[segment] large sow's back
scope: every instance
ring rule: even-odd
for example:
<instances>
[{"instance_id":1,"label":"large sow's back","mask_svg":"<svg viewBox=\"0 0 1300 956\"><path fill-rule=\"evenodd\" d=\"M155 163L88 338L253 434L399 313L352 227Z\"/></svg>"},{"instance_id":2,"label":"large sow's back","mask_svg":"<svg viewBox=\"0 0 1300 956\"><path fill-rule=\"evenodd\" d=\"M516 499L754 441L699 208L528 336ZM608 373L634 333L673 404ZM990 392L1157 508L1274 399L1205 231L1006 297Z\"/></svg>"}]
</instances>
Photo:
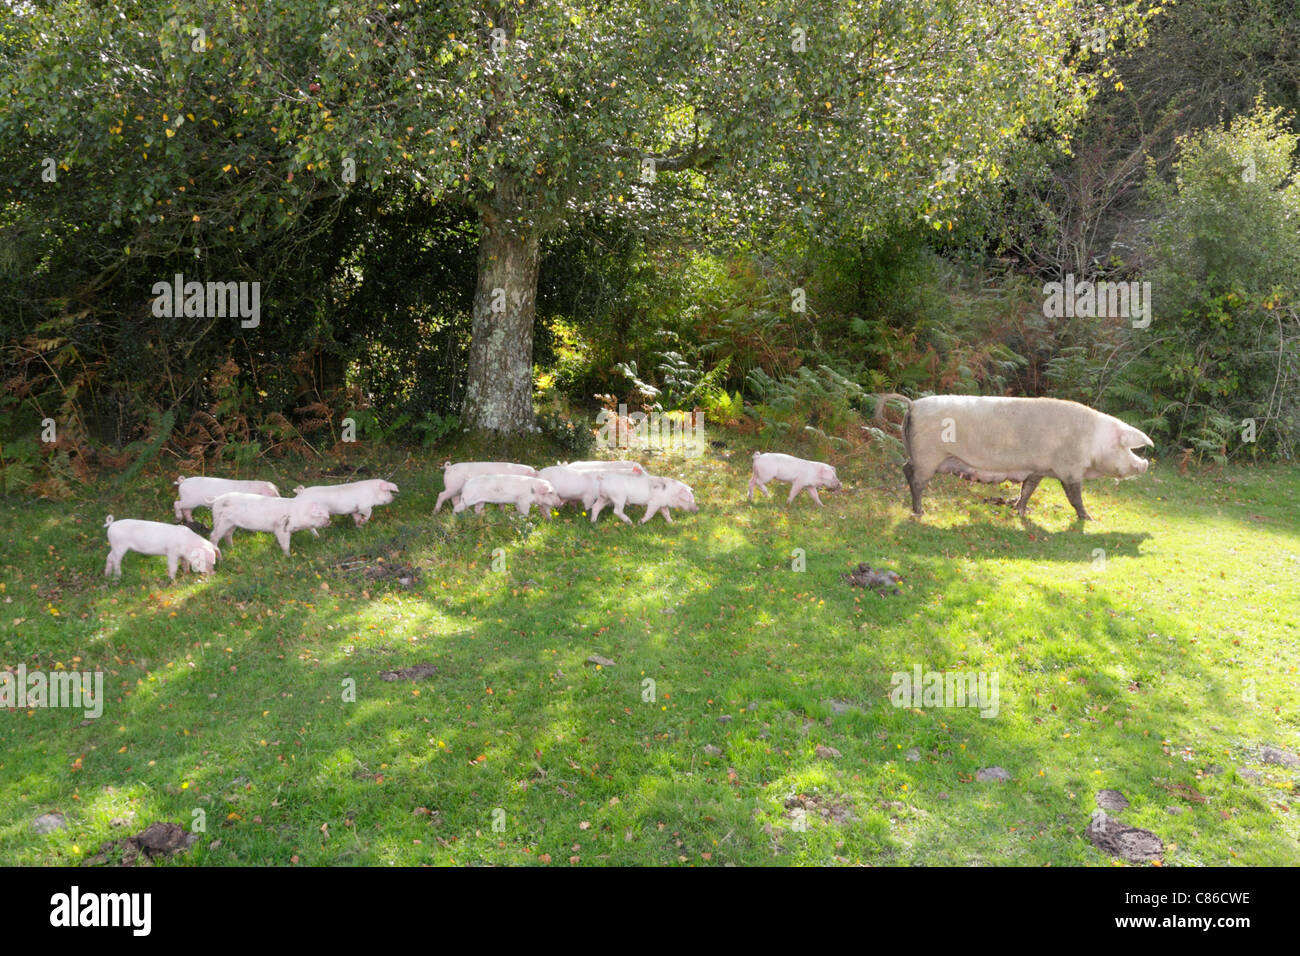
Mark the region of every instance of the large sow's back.
<instances>
[{"instance_id":1,"label":"large sow's back","mask_svg":"<svg viewBox=\"0 0 1300 956\"><path fill-rule=\"evenodd\" d=\"M1129 478L1146 472L1149 463L1131 450L1154 445L1148 435L1116 418L1075 402L1046 398L958 396L932 396L912 401L904 422L903 437L909 459L903 470L910 486L913 514L922 515L922 493L935 473L948 473L989 484L1010 480L1024 483L1015 509L1023 517L1031 495L1044 476L1059 479L1080 520L1089 519L1080 494L1083 479L1102 477Z\"/></svg>"}]
</instances>

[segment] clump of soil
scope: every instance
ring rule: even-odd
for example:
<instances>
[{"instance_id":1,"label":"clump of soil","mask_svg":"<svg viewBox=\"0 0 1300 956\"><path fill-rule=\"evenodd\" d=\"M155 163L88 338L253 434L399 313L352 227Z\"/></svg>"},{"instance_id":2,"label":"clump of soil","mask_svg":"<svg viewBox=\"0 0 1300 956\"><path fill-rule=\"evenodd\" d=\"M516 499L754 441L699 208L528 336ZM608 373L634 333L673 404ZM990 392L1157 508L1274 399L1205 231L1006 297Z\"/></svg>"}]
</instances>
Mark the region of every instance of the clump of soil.
<instances>
[{"instance_id":1,"label":"clump of soil","mask_svg":"<svg viewBox=\"0 0 1300 956\"><path fill-rule=\"evenodd\" d=\"M1109 816L1102 810L1096 810L1093 815L1085 834L1097 848L1111 855L1120 857L1130 862L1147 862L1163 858L1165 851L1163 841L1151 831L1126 825Z\"/></svg>"},{"instance_id":2,"label":"clump of soil","mask_svg":"<svg viewBox=\"0 0 1300 956\"><path fill-rule=\"evenodd\" d=\"M366 568L363 573L369 580L376 581L386 580L393 581L404 587L412 587L419 579L419 571L410 564L400 563L384 563L374 565Z\"/></svg>"},{"instance_id":3,"label":"clump of soil","mask_svg":"<svg viewBox=\"0 0 1300 956\"><path fill-rule=\"evenodd\" d=\"M400 680L417 680L426 679L438 673L438 668L432 664L422 663L413 666L392 671L382 672L379 677L386 682L394 682Z\"/></svg>"},{"instance_id":4,"label":"clump of soil","mask_svg":"<svg viewBox=\"0 0 1300 956\"><path fill-rule=\"evenodd\" d=\"M853 811L853 806L847 797L837 798L829 795L813 794L793 794L785 800L786 817L792 821L800 817L797 811L802 810L804 819L818 818L829 823L842 824L858 820Z\"/></svg>"},{"instance_id":5,"label":"clump of soil","mask_svg":"<svg viewBox=\"0 0 1300 956\"><path fill-rule=\"evenodd\" d=\"M367 580L379 582L392 582L407 588L414 587L420 580L420 571L408 563L388 562L383 559L369 556L359 556L346 559L337 563L334 567L345 572L360 572Z\"/></svg>"},{"instance_id":6,"label":"clump of soil","mask_svg":"<svg viewBox=\"0 0 1300 956\"><path fill-rule=\"evenodd\" d=\"M1119 791L1112 789L1103 789L1096 794L1096 804L1104 810L1121 811L1129 807L1129 800Z\"/></svg>"},{"instance_id":7,"label":"clump of soil","mask_svg":"<svg viewBox=\"0 0 1300 956\"><path fill-rule=\"evenodd\" d=\"M1014 507L1018 502L1019 498L1009 498L1001 496L990 496L983 498L983 501L990 506L1010 506Z\"/></svg>"},{"instance_id":8,"label":"clump of soil","mask_svg":"<svg viewBox=\"0 0 1300 956\"><path fill-rule=\"evenodd\" d=\"M84 866L109 864L110 859L118 859L113 865L124 866L150 865L153 860L186 851L198 840L198 834L187 832L181 825L171 822L153 823L142 832L119 840L104 841L95 856L85 860Z\"/></svg>"},{"instance_id":9,"label":"clump of soil","mask_svg":"<svg viewBox=\"0 0 1300 956\"><path fill-rule=\"evenodd\" d=\"M901 594L897 584L903 580L900 575L890 570L874 569L868 564L864 562L859 564L857 568L850 572L841 574L841 580L853 587L862 587L872 589L882 596Z\"/></svg>"}]
</instances>

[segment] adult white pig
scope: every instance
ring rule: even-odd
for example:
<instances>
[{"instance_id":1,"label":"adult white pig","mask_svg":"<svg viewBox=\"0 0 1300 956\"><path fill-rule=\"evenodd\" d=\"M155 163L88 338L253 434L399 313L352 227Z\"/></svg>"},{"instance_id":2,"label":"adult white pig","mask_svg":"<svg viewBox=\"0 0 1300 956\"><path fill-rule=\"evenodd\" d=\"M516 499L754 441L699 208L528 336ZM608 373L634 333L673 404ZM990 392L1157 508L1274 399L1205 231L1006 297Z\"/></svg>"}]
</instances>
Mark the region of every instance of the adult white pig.
<instances>
[{"instance_id":1,"label":"adult white pig","mask_svg":"<svg viewBox=\"0 0 1300 956\"><path fill-rule=\"evenodd\" d=\"M492 475L511 475L529 477L537 477L537 471L530 466L505 462L467 462L454 464L448 461L444 465L444 490L438 497L435 504L435 513L439 510L443 502L450 499L454 505L458 504L461 491L467 481L477 476Z\"/></svg>"},{"instance_id":2,"label":"adult white pig","mask_svg":"<svg viewBox=\"0 0 1300 956\"><path fill-rule=\"evenodd\" d=\"M326 507L331 514L350 514L358 527L369 520L374 507L391 503L399 490L396 484L383 479L370 479L356 482L322 486L294 487L295 497L317 502Z\"/></svg>"},{"instance_id":3,"label":"adult white pig","mask_svg":"<svg viewBox=\"0 0 1300 956\"><path fill-rule=\"evenodd\" d=\"M834 467L826 463L811 461L780 453L757 453L753 455L752 471L748 495L749 500L753 500L755 487L766 495L771 495L765 486L771 480L792 482L787 504L791 503L800 492L805 490L818 506L823 506L816 489L823 487L838 491L841 487Z\"/></svg>"},{"instance_id":4,"label":"adult white pig","mask_svg":"<svg viewBox=\"0 0 1300 956\"><path fill-rule=\"evenodd\" d=\"M330 521L330 512L324 504L307 498L274 498L235 492L219 496L210 502L213 516L213 529L210 539L214 544L225 538L228 543L233 543L233 530L237 529L273 533L286 556L290 555L290 539L293 532L310 528L327 527Z\"/></svg>"},{"instance_id":5,"label":"adult white pig","mask_svg":"<svg viewBox=\"0 0 1300 956\"><path fill-rule=\"evenodd\" d=\"M133 519L114 520L113 515L108 515L105 522L110 549L105 568L105 576L121 577L121 560L125 553L132 551L144 554L167 556L169 577L174 581L181 559L185 558L193 572L200 573L211 573L221 556L220 549L188 528L180 525Z\"/></svg>"},{"instance_id":6,"label":"adult white pig","mask_svg":"<svg viewBox=\"0 0 1300 956\"><path fill-rule=\"evenodd\" d=\"M627 504L646 505L646 510L640 523L646 523L660 510L668 523L673 523L670 508L677 508L692 512L698 511L691 488L678 480L645 474L599 473L597 480L599 495L591 509L591 521L595 523L600 512L608 504L613 504L613 513L626 523L631 524L631 519L626 516L624 509Z\"/></svg>"},{"instance_id":7,"label":"adult white pig","mask_svg":"<svg viewBox=\"0 0 1300 956\"><path fill-rule=\"evenodd\" d=\"M1090 519L1082 500L1082 480L1100 477L1128 478L1145 473L1150 464L1131 450L1155 445L1146 434L1120 420L1075 402L1048 398L956 396L931 396L912 401L903 425L903 439L909 459L904 466L915 516L922 515L922 492L935 473L948 473L991 484L1008 480L1023 482L1016 510L1023 517L1031 495L1044 476L1059 479L1080 520Z\"/></svg>"},{"instance_id":8,"label":"adult white pig","mask_svg":"<svg viewBox=\"0 0 1300 956\"><path fill-rule=\"evenodd\" d=\"M563 502L549 482L542 479L523 475L502 475L490 474L475 476L466 481L454 506L454 512L459 513L472 506L477 514L482 514L486 504L514 504L521 515L528 515L532 505L536 504L545 518L550 519L550 508L562 506Z\"/></svg>"},{"instance_id":9,"label":"adult white pig","mask_svg":"<svg viewBox=\"0 0 1300 956\"><path fill-rule=\"evenodd\" d=\"M558 496L565 502L581 502L586 509L590 510L599 494L597 476L604 473L635 474L645 474L644 469L636 462L581 462L542 468L536 477L550 482ZM618 467L603 468L594 466L607 465Z\"/></svg>"},{"instance_id":10,"label":"adult white pig","mask_svg":"<svg viewBox=\"0 0 1300 956\"><path fill-rule=\"evenodd\" d=\"M194 508L207 507L211 498L230 492L240 492L279 498L279 492L272 482L236 480L208 477L190 477L178 476L174 483L178 489L178 500L174 502L174 511L177 521L191 521Z\"/></svg>"}]
</instances>

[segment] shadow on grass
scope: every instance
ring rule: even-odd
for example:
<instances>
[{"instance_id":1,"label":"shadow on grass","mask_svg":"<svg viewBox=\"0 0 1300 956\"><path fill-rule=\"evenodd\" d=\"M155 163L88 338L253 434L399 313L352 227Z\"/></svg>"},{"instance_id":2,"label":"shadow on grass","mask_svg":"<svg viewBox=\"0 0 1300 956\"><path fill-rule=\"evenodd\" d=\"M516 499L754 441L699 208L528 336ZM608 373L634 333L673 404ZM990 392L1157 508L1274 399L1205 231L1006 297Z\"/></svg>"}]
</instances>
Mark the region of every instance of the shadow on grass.
<instances>
[{"instance_id":1,"label":"shadow on grass","mask_svg":"<svg viewBox=\"0 0 1300 956\"><path fill-rule=\"evenodd\" d=\"M66 804L73 779L96 839L109 839L103 812L125 791L139 801L142 823L206 813L208 838L189 858L202 863L529 861L543 853L588 862L743 860L918 859L907 830L930 816L924 859L948 863L1022 858L1007 820L1023 820L1061 862L1098 862L1079 842L1096 769L1108 785L1141 795L1158 775L1186 783L1191 769L1171 768L1161 741L1183 726L1237 720L1241 695L1199 659L1169 652L1198 634L1195 621L1141 611L1078 581L1005 589L1001 562L1091 562L1098 547L1110 558L1140 558L1150 532L1050 532L986 519L945 529L870 516L882 538L831 542L841 518L832 512L740 511L719 526L703 515L635 528L571 516L546 525L492 512L481 518L427 514L440 482L417 480L363 529L340 525L317 541L300 534L287 561L267 535L238 535L221 573L199 586L139 594L153 564L129 572L124 586L85 583L98 611L116 597L115 625L92 645L101 658L81 665L118 670L104 718L82 728L66 714L42 713L12 737L5 805ZM889 698L891 675L923 671L998 671L999 716L983 719L973 708L894 707ZM884 599L846 587L837 578L856 550L884 548L909 577L903 596ZM334 567L345 556L394 556L422 570L417 588L370 582ZM850 803L854 820L798 829L786 803L802 794ZM976 770L994 764L1011 770L1016 786L968 783ZM379 674L420 663L438 668L429 680L387 682ZM790 572L786 546L802 536L810 542L808 572ZM49 775L51 745L82 761L74 776ZM0 842L28 840L25 816L0 827ZM506 571L489 571L494 549L505 549ZM585 663L591 653L616 660L610 668Z\"/></svg>"}]
</instances>

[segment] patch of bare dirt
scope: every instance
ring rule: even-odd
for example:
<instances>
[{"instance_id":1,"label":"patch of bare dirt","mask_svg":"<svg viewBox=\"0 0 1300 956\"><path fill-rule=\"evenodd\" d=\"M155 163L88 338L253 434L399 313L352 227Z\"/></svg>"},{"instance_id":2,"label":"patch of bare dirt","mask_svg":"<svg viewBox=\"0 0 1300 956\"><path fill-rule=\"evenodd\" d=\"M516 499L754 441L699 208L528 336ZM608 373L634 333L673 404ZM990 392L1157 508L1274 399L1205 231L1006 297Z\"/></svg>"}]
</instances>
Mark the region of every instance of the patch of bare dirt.
<instances>
[{"instance_id":1,"label":"patch of bare dirt","mask_svg":"<svg viewBox=\"0 0 1300 956\"><path fill-rule=\"evenodd\" d=\"M841 580L850 586L868 588L883 596L901 594L898 585L903 579L894 571L883 569L873 569L869 564L862 562L853 571L841 574Z\"/></svg>"},{"instance_id":2,"label":"patch of bare dirt","mask_svg":"<svg viewBox=\"0 0 1300 956\"><path fill-rule=\"evenodd\" d=\"M814 793L792 795L785 800L786 817L793 821L802 816L806 820L816 818L828 823L841 824L857 821L852 802L846 797L836 797L832 795Z\"/></svg>"},{"instance_id":3,"label":"patch of bare dirt","mask_svg":"<svg viewBox=\"0 0 1300 956\"><path fill-rule=\"evenodd\" d=\"M394 682L400 680L420 680L429 678L438 673L438 668L432 664L422 663L413 666L392 671L382 672L379 677L386 682Z\"/></svg>"},{"instance_id":4,"label":"patch of bare dirt","mask_svg":"<svg viewBox=\"0 0 1300 956\"><path fill-rule=\"evenodd\" d=\"M413 587L420 579L420 572L411 564L387 561L381 557L357 556L345 559L335 564L336 569L346 572L362 574L367 580L377 582L392 582L406 588Z\"/></svg>"},{"instance_id":5,"label":"patch of bare dirt","mask_svg":"<svg viewBox=\"0 0 1300 956\"><path fill-rule=\"evenodd\" d=\"M1097 848L1113 856L1120 857L1130 862L1147 862L1163 858L1165 851L1163 841L1151 831L1126 825L1109 816L1102 810L1096 810L1093 815L1085 834Z\"/></svg>"},{"instance_id":6,"label":"patch of bare dirt","mask_svg":"<svg viewBox=\"0 0 1300 956\"><path fill-rule=\"evenodd\" d=\"M185 830L181 825L170 822L153 823L142 832L119 840L104 841L95 855L84 861L86 866L103 865L132 866L149 865L157 859L188 851L198 839L198 835Z\"/></svg>"}]
</instances>

